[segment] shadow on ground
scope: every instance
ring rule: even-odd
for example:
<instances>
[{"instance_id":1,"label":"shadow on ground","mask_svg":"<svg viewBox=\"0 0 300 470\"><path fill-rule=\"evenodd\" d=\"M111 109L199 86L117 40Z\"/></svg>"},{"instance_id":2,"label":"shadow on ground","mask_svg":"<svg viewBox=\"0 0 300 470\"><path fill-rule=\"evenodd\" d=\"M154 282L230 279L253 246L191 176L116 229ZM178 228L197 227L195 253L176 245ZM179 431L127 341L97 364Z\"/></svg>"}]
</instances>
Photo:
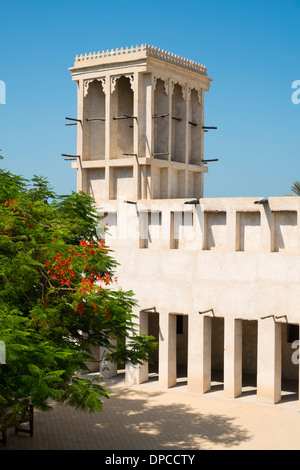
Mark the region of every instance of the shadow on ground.
<instances>
[{"instance_id":1,"label":"shadow on ground","mask_svg":"<svg viewBox=\"0 0 300 470\"><path fill-rule=\"evenodd\" d=\"M105 400L102 413L86 414L61 405L54 404L51 412L35 412L35 431L33 439L26 435L9 435L6 450L39 449L47 449L70 450L74 449L99 450L158 450L230 448L250 439L249 433L236 424L234 418L219 414L204 414L183 403L164 403L160 398L164 393L160 391L143 391L128 387L116 382L109 382L109 389L114 390L110 400Z\"/></svg>"}]
</instances>

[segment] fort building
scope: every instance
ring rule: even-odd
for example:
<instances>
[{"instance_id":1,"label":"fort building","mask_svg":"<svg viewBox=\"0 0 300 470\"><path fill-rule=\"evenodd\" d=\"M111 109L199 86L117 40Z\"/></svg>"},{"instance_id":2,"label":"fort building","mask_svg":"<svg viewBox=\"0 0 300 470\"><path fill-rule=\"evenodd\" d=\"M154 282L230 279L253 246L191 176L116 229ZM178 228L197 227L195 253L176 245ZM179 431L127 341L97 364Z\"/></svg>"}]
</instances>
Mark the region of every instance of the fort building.
<instances>
[{"instance_id":1,"label":"fort building","mask_svg":"<svg viewBox=\"0 0 300 470\"><path fill-rule=\"evenodd\" d=\"M189 392L206 393L217 385L223 387L224 397L237 398L250 385L259 402L278 403L282 398L284 383L294 384L294 398L298 401L299 375L298 347L300 315L300 197L205 198L203 188L210 161L205 159L204 148L205 133L208 129L204 119L204 100L212 81L203 65L148 45L144 45L76 56L71 78L77 83L78 100L77 123L77 155L71 164L77 171L77 188L93 195L109 226L105 241L115 252L115 257L120 264L117 275L122 289L132 289L139 304L136 310L140 332L153 335L160 344L151 365L145 364L139 367L126 366L126 381L140 383L157 378L160 387L168 388L183 380L187 382ZM107 377L117 374L117 367L110 363L108 371L100 367L100 373ZM103 357L100 349L97 357Z\"/></svg>"}]
</instances>

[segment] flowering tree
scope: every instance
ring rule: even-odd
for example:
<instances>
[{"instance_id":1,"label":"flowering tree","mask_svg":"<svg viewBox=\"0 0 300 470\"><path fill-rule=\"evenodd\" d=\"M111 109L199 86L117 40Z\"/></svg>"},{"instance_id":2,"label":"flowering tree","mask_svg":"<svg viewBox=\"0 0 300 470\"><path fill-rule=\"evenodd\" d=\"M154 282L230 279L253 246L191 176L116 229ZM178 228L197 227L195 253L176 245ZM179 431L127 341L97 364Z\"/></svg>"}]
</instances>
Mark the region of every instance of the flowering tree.
<instances>
[{"instance_id":1,"label":"flowering tree","mask_svg":"<svg viewBox=\"0 0 300 470\"><path fill-rule=\"evenodd\" d=\"M148 360L150 351L154 348L153 338L136 335L132 307L137 304L131 291L125 292L120 288L114 275L117 264L103 239L97 236L97 219L93 199L84 193L73 193L67 196L58 196L50 189L46 180L35 176L30 182L5 170L0 170L0 339L6 346L6 364L0 364L0 425L8 426L19 420L30 405L42 410L50 409L52 399L85 411L102 410L102 397L108 397L108 393L98 380L83 379L78 372L88 370L86 362L94 360L91 354L92 346L101 345L109 349L110 361L138 364ZM129 341L114 341L115 347L111 343L111 339L125 339Z\"/></svg>"}]
</instances>

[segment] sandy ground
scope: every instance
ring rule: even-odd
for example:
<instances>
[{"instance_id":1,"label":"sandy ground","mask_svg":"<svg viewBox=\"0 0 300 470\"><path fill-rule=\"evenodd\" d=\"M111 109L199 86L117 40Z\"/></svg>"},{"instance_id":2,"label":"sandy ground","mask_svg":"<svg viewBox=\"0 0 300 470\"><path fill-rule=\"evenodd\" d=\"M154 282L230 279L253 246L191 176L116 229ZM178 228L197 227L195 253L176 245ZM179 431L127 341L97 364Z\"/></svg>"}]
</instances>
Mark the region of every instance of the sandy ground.
<instances>
[{"instance_id":1,"label":"sandy ground","mask_svg":"<svg viewBox=\"0 0 300 470\"><path fill-rule=\"evenodd\" d=\"M33 438L26 434L15 435L13 431L9 434L6 447L0 446L0 450L159 450L296 450L300 449L300 402L287 400L277 405L264 405L256 403L256 396L250 390L235 400L224 398L223 391L217 389L204 395L189 393L184 381L171 389L165 390L161 389L155 380L139 385L129 385L125 383L123 373L116 377L106 381L105 386L113 392L110 399L104 399L103 413L86 414L55 403L51 412L35 412Z\"/></svg>"}]
</instances>

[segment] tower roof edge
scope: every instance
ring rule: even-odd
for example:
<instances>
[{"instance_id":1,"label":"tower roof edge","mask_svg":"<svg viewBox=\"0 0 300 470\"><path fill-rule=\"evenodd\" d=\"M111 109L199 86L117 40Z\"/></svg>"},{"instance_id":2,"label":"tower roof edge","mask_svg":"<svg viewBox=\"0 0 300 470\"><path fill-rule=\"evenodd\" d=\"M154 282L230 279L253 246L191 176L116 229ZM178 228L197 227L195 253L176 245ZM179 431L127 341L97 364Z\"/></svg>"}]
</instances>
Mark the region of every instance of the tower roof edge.
<instances>
[{"instance_id":1,"label":"tower roof edge","mask_svg":"<svg viewBox=\"0 0 300 470\"><path fill-rule=\"evenodd\" d=\"M78 55L75 58L74 66L70 70L101 65L114 62L122 62L139 60L145 58L152 58L191 70L202 75L207 75L207 70L205 65L199 63L164 50L147 44L143 44L139 46L138 45L129 47L106 50Z\"/></svg>"}]
</instances>

